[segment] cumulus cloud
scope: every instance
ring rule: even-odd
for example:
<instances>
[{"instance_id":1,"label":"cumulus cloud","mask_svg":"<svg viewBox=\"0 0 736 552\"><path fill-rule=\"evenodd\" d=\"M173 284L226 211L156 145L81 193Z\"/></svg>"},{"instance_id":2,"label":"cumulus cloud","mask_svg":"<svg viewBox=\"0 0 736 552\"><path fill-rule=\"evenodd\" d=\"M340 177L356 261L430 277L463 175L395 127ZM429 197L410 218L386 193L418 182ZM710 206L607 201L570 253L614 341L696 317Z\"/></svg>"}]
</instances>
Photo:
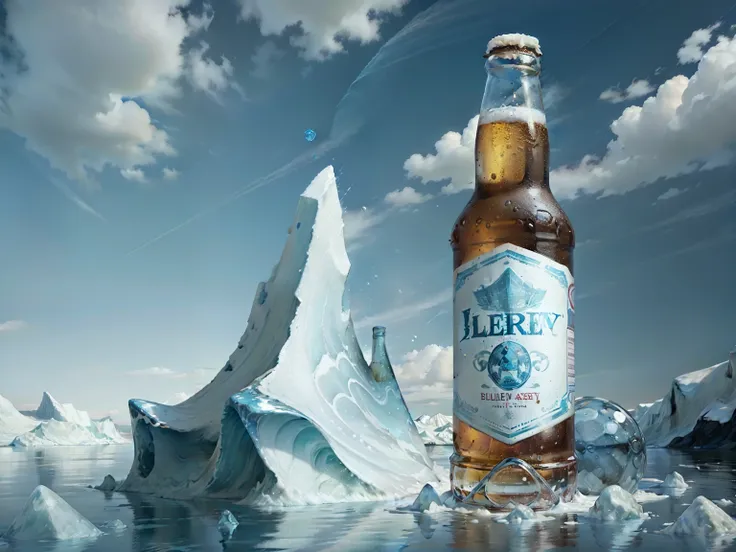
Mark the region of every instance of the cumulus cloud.
<instances>
[{"instance_id":1,"label":"cumulus cloud","mask_svg":"<svg viewBox=\"0 0 736 552\"><path fill-rule=\"evenodd\" d=\"M279 35L288 30L298 29L297 33L291 37L291 43L300 50L303 57L309 60L323 60L334 54L345 51L344 41L352 40L364 44L378 40L382 18L390 14L396 14L409 0L349 0L314 2L306 2L302 0L239 0L242 17L246 20L253 19L258 20L262 35Z\"/></svg>"},{"instance_id":2,"label":"cumulus cloud","mask_svg":"<svg viewBox=\"0 0 736 552\"><path fill-rule=\"evenodd\" d=\"M708 27L695 30L684 42L682 46L677 53L678 62L681 64L693 63L701 60L704 54L703 47L708 44L711 40L713 32L722 24L718 22Z\"/></svg>"},{"instance_id":3,"label":"cumulus cloud","mask_svg":"<svg viewBox=\"0 0 736 552\"><path fill-rule=\"evenodd\" d=\"M24 329L27 327L27 322L20 320L11 320L0 323L0 333L5 332L16 331Z\"/></svg>"},{"instance_id":4,"label":"cumulus cloud","mask_svg":"<svg viewBox=\"0 0 736 552\"><path fill-rule=\"evenodd\" d=\"M390 205L398 207L421 204L433 198L432 194L425 194L417 191L415 188L408 186L400 190L395 190L388 193L385 197L385 202Z\"/></svg>"},{"instance_id":5,"label":"cumulus cloud","mask_svg":"<svg viewBox=\"0 0 736 552\"><path fill-rule=\"evenodd\" d=\"M172 168L166 167L165 166L162 170L162 175L164 179L169 180L176 180L180 176L180 172L177 170Z\"/></svg>"},{"instance_id":6,"label":"cumulus cloud","mask_svg":"<svg viewBox=\"0 0 736 552\"><path fill-rule=\"evenodd\" d=\"M420 405L429 401L445 401L449 402L452 395L453 377L453 352L452 347L443 347L435 344L431 344L419 350L414 350L403 356L395 367L395 373L403 394L409 404Z\"/></svg>"},{"instance_id":7,"label":"cumulus cloud","mask_svg":"<svg viewBox=\"0 0 736 552\"><path fill-rule=\"evenodd\" d=\"M203 91L214 99L219 100L222 93L229 88L239 89L235 83L231 79L233 72L233 67L229 59L222 55L220 64L204 55L209 49L209 44L201 41L200 46L189 51L187 55L188 75L190 81L195 88Z\"/></svg>"},{"instance_id":8,"label":"cumulus cloud","mask_svg":"<svg viewBox=\"0 0 736 552\"><path fill-rule=\"evenodd\" d=\"M690 78L680 74L668 80L659 87L655 96L649 98L640 106L630 106L610 125L614 136L603 156L585 155L577 165L561 167L551 172L550 178L553 189L558 198L573 198L583 194L599 194L603 196L622 194L657 181L703 170L715 169L731 162L731 146L736 140L736 129L731 122L736 119L736 88L732 84L736 75L736 39L721 36L703 55L694 74Z\"/></svg>"},{"instance_id":9,"label":"cumulus cloud","mask_svg":"<svg viewBox=\"0 0 736 552\"><path fill-rule=\"evenodd\" d=\"M127 168L120 171L121 175L127 180L135 181L141 183L145 183L146 179L145 175L142 169L136 168Z\"/></svg>"},{"instance_id":10,"label":"cumulus cloud","mask_svg":"<svg viewBox=\"0 0 736 552\"><path fill-rule=\"evenodd\" d=\"M138 376L145 376L168 377L174 377L178 376L181 377L181 373L165 367L154 366L149 368L133 370L128 372L129 375Z\"/></svg>"},{"instance_id":11,"label":"cumulus cloud","mask_svg":"<svg viewBox=\"0 0 736 552\"><path fill-rule=\"evenodd\" d=\"M623 90L616 88L610 88L604 91L600 94L599 99L613 103L620 103L642 97L647 96L654 91L654 87L646 80L634 80L628 87Z\"/></svg>"},{"instance_id":12,"label":"cumulus cloud","mask_svg":"<svg viewBox=\"0 0 736 552\"><path fill-rule=\"evenodd\" d=\"M702 56L692 77L678 75L660 85L655 95L646 99L641 106L628 106L610 127L614 135L603 155L587 154L576 165L559 167L550 172L550 182L557 199L573 199L583 194L594 194L602 197L626 193L659 180L725 166L732 161L732 146L736 141L736 127L731 122L736 119L736 87L732 85L736 76L736 39L720 35L715 43ZM408 177L418 178L424 183L450 181L442 189L443 193L453 193L472 188L474 179L473 147L478 120L477 116L471 119L462 133L448 131L435 145L436 153L427 155L413 154L404 164ZM697 32L693 34L700 36L698 44L707 44Z\"/></svg>"},{"instance_id":13,"label":"cumulus cloud","mask_svg":"<svg viewBox=\"0 0 736 552\"><path fill-rule=\"evenodd\" d=\"M193 64L184 44L194 33L206 30L213 12L209 6L202 15L184 16L181 9L187 7L189 0L123 0L91 3L87 0L66 0L62 2L39 0L9 0L6 4L6 43L11 45L9 55L0 58L0 87L4 92L0 126L25 138L27 147L46 158L53 167L80 181L90 181L90 171L101 172L107 165L122 170L134 170L176 153L167 132L154 122L146 106L171 109L171 102L181 94L180 81L188 70L193 84L211 93L221 82L210 75L216 71L200 55ZM219 71L227 72L225 65L212 62ZM200 46L194 53L204 54Z\"/></svg>"}]
</instances>

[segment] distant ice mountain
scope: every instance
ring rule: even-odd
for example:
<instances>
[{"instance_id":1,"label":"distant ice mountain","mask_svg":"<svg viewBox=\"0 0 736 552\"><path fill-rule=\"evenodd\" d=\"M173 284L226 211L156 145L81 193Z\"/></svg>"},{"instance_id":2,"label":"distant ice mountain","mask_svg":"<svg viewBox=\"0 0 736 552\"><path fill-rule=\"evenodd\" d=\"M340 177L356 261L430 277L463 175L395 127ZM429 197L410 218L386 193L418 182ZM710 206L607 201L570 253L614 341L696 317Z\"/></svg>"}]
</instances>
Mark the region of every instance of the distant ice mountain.
<instances>
[{"instance_id":1,"label":"distant ice mountain","mask_svg":"<svg viewBox=\"0 0 736 552\"><path fill-rule=\"evenodd\" d=\"M415 424L420 435L425 445L453 445L453 417L441 414L434 415L423 415L415 419Z\"/></svg>"},{"instance_id":2,"label":"distant ice mountain","mask_svg":"<svg viewBox=\"0 0 736 552\"><path fill-rule=\"evenodd\" d=\"M350 266L344 244L342 215L333 169L328 166L312 182L299 200L296 217L281 257L267 282L258 285L245 332L226 364L208 385L180 404L171 406L138 399L129 400L136 457L121 490L152 493L170 498L221 497L296 503L319 503L401 496L418 492L426 482L439 480L402 398L395 378L377 382L360 349L346 303L345 282Z\"/></svg>"},{"instance_id":3,"label":"distant ice mountain","mask_svg":"<svg viewBox=\"0 0 736 552\"><path fill-rule=\"evenodd\" d=\"M121 444L130 442L121 436L111 418L107 417L100 420L92 420L86 411L77 410L72 404L61 404L45 391L38 408L31 411L20 412L6 399L0 395L0 446L31 447Z\"/></svg>"},{"instance_id":4,"label":"distant ice mountain","mask_svg":"<svg viewBox=\"0 0 736 552\"><path fill-rule=\"evenodd\" d=\"M731 352L729 360L704 369L682 375L675 378L667 395L653 403L638 405L633 414L644 434L647 446L681 448L736 448L736 380L733 375L736 370L736 350Z\"/></svg>"}]
</instances>

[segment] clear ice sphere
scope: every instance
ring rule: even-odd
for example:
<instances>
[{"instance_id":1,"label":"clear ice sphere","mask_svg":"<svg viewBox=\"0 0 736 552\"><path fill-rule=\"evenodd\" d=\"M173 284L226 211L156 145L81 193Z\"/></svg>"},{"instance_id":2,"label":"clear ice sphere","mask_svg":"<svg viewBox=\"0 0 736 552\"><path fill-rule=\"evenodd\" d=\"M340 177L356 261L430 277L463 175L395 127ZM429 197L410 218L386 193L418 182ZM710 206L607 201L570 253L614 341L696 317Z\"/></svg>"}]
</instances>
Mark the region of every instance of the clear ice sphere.
<instances>
[{"instance_id":1,"label":"clear ice sphere","mask_svg":"<svg viewBox=\"0 0 736 552\"><path fill-rule=\"evenodd\" d=\"M592 397L580 397L575 402L575 433L578 476L578 490L585 495L598 495L604 488L616 484L629 493L635 493L646 468L646 450L644 438L638 425L631 415L621 406L605 399Z\"/></svg>"}]
</instances>

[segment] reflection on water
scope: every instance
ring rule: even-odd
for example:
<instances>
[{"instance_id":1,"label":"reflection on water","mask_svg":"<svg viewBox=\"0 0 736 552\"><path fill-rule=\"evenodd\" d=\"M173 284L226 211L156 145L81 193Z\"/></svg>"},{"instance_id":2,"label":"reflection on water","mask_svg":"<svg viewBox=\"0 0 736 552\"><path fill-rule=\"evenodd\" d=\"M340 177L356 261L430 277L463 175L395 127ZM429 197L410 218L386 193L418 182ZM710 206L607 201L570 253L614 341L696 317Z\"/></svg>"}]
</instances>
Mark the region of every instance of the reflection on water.
<instances>
[{"instance_id":1,"label":"reflection on water","mask_svg":"<svg viewBox=\"0 0 736 552\"><path fill-rule=\"evenodd\" d=\"M93 542L76 544L24 543L12 549L22 551L55 551L150 552L176 550L278 550L350 552L372 551L491 550L537 551L542 550L640 550L697 551L706 549L703 543L690 539L675 539L656 533L667 522L674 521L695 497L702 494L713 500L724 498L736 501L736 454L731 452L689 452L651 450L646 477L662 479L673 470L679 471L691 485L682 495L643 505L653 516L648 520L615 524L584 521L573 513L535 524L504 525L482 516L472 516L451 512L428 514L396 512L392 503L360 503L267 510L236 505L223 501L182 502L141 495L105 494L86 487L100 482L108 472L120 480L126 475L132 460L132 446L104 447L61 447L23 451L0 447L0 532L10 524L35 486L43 484L54 490L98 527L119 518L127 527L125 531L104 536ZM222 545L217 528L219 513L227 507L241 521L230 541ZM439 463L448 466L449 447L433 447L429 453ZM726 542L717 550L736 550L734 543ZM729 514L736 513L733 505L724 507Z\"/></svg>"}]
</instances>

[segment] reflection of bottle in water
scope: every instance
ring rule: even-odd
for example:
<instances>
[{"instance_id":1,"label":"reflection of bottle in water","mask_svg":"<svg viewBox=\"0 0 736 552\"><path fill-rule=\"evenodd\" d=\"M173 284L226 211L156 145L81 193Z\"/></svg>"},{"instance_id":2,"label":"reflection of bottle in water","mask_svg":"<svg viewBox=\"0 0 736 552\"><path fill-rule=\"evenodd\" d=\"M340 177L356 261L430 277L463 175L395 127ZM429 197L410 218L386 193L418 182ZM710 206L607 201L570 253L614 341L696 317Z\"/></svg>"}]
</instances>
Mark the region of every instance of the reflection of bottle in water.
<instances>
[{"instance_id":1,"label":"reflection of bottle in water","mask_svg":"<svg viewBox=\"0 0 736 552\"><path fill-rule=\"evenodd\" d=\"M387 352L385 342L385 327L379 326L373 327L373 337L371 361L370 367L374 380L378 382L384 382L394 380L395 376Z\"/></svg>"}]
</instances>

